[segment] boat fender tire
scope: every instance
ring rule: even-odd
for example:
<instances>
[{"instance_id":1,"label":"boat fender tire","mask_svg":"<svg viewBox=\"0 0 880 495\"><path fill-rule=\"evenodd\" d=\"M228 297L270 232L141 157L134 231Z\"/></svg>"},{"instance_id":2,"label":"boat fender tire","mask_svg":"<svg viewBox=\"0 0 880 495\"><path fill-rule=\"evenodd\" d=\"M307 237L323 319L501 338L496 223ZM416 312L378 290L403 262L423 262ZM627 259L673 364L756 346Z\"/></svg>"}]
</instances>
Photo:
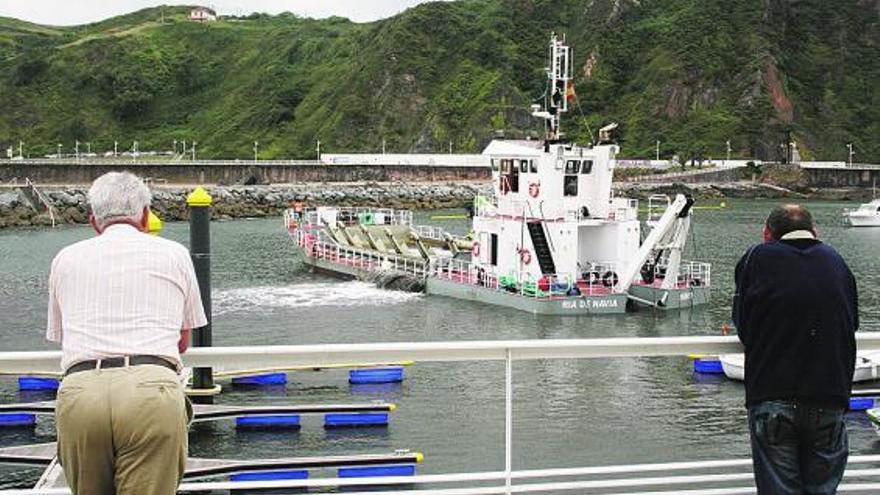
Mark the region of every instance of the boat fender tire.
<instances>
[{"instance_id":1,"label":"boat fender tire","mask_svg":"<svg viewBox=\"0 0 880 495\"><path fill-rule=\"evenodd\" d=\"M694 278L690 281L690 285L694 287L699 287L703 285L703 283L701 279L699 278Z\"/></svg>"},{"instance_id":2,"label":"boat fender tire","mask_svg":"<svg viewBox=\"0 0 880 495\"><path fill-rule=\"evenodd\" d=\"M587 285L591 286L598 285L601 281L601 274L596 271L591 271L582 273L582 278Z\"/></svg>"},{"instance_id":3,"label":"boat fender tire","mask_svg":"<svg viewBox=\"0 0 880 495\"><path fill-rule=\"evenodd\" d=\"M588 207L586 206L582 206L581 209L581 217L585 218L589 218L590 216L590 212Z\"/></svg>"},{"instance_id":4,"label":"boat fender tire","mask_svg":"<svg viewBox=\"0 0 880 495\"><path fill-rule=\"evenodd\" d=\"M534 198L538 197L540 193L540 184L538 183L530 183L529 186L529 195Z\"/></svg>"},{"instance_id":5,"label":"boat fender tire","mask_svg":"<svg viewBox=\"0 0 880 495\"><path fill-rule=\"evenodd\" d=\"M642 267L640 271L641 276L643 281L648 284L652 284L655 280L655 274L654 265L651 263L645 263Z\"/></svg>"},{"instance_id":6,"label":"boat fender tire","mask_svg":"<svg viewBox=\"0 0 880 495\"><path fill-rule=\"evenodd\" d=\"M609 270L603 274L602 278L602 282L604 286L609 288L613 287L617 285L619 281L619 276L613 271Z\"/></svg>"}]
</instances>

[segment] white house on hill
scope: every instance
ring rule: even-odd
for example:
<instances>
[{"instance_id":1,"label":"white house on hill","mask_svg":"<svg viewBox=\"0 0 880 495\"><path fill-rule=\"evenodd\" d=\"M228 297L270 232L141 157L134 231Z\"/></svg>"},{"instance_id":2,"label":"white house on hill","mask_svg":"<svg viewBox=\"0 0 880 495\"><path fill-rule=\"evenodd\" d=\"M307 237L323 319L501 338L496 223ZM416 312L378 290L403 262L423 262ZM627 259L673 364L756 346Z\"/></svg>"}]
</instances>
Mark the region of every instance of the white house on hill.
<instances>
[{"instance_id":1,"label":"white house on hill","mask_svg":"<svg viewBox=\"0 0 880 495\"><path fill-rule=\"evenodd\" d=\"M211 9L204 7L197 7L192 9L189 15L189 20L199 22L209 22L217 20L217 16L215 11Z\"/></svg>"}]
</instances>

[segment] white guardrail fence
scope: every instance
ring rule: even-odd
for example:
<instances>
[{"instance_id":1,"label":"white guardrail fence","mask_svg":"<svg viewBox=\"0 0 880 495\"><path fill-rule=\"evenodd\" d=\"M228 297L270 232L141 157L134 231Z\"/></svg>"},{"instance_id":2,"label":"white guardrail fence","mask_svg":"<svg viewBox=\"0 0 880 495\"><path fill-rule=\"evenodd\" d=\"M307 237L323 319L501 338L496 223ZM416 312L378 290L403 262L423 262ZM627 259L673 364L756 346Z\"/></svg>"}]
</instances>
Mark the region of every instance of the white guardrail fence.
<instances>
[{"instance_id":1,"label":"white guardrail fence","mask_svg":"<svg viewBox=\"0 0 880 495\"><path fill-rule=\"evenodd\" d=\"M351 495L478 495L524 493L627 493L631 495L730 495L755 493L749 459L641 464L513 471L512 467L513 431L513 403L512 370L514 362L526 360L677 356L692 354L718 354L742 352L742 347L735 336L698 336L694 337L622 338L554 340L479 341L232 347L193 348L184 355L185 366L212 367L217 370L318 367L344 362L395 362L407 360L426 362L499 361L505 362L505 471L352 479L326 478L305 480L189 482L180 485L180 492L220 490L249 490L355 486L344 491ZM50 373L59 371L60 351L0 352L0 374ZM852 456L839 493L880 493L880 480L880 469L880 455ZM880 332L856 334L859 350L880 350ZM68 489L1 490L2 495L68 495ZM718 470L735 471L718 474ZM608 477L622 474L629 477Z\"/></svg>"}]
</instances>

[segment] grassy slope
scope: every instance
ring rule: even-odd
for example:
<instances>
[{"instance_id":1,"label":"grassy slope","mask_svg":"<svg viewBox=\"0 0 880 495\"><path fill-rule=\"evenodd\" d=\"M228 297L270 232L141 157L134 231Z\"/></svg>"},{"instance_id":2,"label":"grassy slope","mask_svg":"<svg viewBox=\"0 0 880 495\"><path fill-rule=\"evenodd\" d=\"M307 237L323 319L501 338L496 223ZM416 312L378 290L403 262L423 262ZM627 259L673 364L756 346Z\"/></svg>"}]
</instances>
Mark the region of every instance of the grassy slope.
<instances>
[{"instance_id":1,"label":"grassy slope","mask_svg":"<svg viewBox=\"0 0 880 495\"><path fill-rule=\"evenodd\" d=\"M261 157L311 156L318 138L326 151L377 151L385 138L389 151L445 150L451 141L456 151L479 151L496 129L538 134L541 128L527 114L528 103L541 94L547 33L564 31L574 46L578 102L586 117L575 108L565 125L571 136L583 141L609 120L621 122L620 138L625 154L652 156L656 139L661 141L664 154L721 156L729 138L736 154L773 158L781 140L794 139L807 155L840 160L844 144L853 139L862 159L880 160L880 145L872 142L878 133L880 56L876 0L847 0L832 5L821 0L784 1L734 0L710 2L699 0L597 0L587 3L568 0L467 0L453 3L428 3L377 23L355 24L339 18L317 21L286 15L200 24L185 21L186 7L165 7L165 25L158 7L83 26L56 29L0 18L0 90L7 108L0 115L0 145L24 139L34 155L51 152L56 142L91 141L96 149L112 148L113 139L126 149L137 139L141 149L171 147L172 140L197 141L200 156L250 157L254 139L260 141ZM787 114L778 108L778 94L789 100L792 110ZM778 70L774 94L767 76L770 66ZM585 75L588 58L593 72Z\"/></svg>"}]
</instances>

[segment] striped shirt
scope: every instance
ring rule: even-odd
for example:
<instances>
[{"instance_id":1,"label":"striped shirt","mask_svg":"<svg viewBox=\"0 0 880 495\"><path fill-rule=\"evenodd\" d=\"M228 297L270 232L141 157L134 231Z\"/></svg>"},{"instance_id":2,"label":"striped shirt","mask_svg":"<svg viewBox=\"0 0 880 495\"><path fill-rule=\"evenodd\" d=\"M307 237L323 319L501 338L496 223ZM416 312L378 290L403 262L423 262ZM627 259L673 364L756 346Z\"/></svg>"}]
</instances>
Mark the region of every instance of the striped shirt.
<instances>
[{"instance_id":1,"label":"striped shirt","mask_svg":"<svg viewBox=\"0 0 880 495\"><path fill-rule=\"evenodd\" d=\"M62 345L62 370L79 361L126 355L155 355L164 357L180 365L180 358L177 346L182 328L198 328L207 324L193 267L188 251L181 244L140 232L128 224L115 224L108 227L103 234L71 245L60 251L53 261L49 278L49 298L47 338Z\"/></svg>"}]
</instances>

